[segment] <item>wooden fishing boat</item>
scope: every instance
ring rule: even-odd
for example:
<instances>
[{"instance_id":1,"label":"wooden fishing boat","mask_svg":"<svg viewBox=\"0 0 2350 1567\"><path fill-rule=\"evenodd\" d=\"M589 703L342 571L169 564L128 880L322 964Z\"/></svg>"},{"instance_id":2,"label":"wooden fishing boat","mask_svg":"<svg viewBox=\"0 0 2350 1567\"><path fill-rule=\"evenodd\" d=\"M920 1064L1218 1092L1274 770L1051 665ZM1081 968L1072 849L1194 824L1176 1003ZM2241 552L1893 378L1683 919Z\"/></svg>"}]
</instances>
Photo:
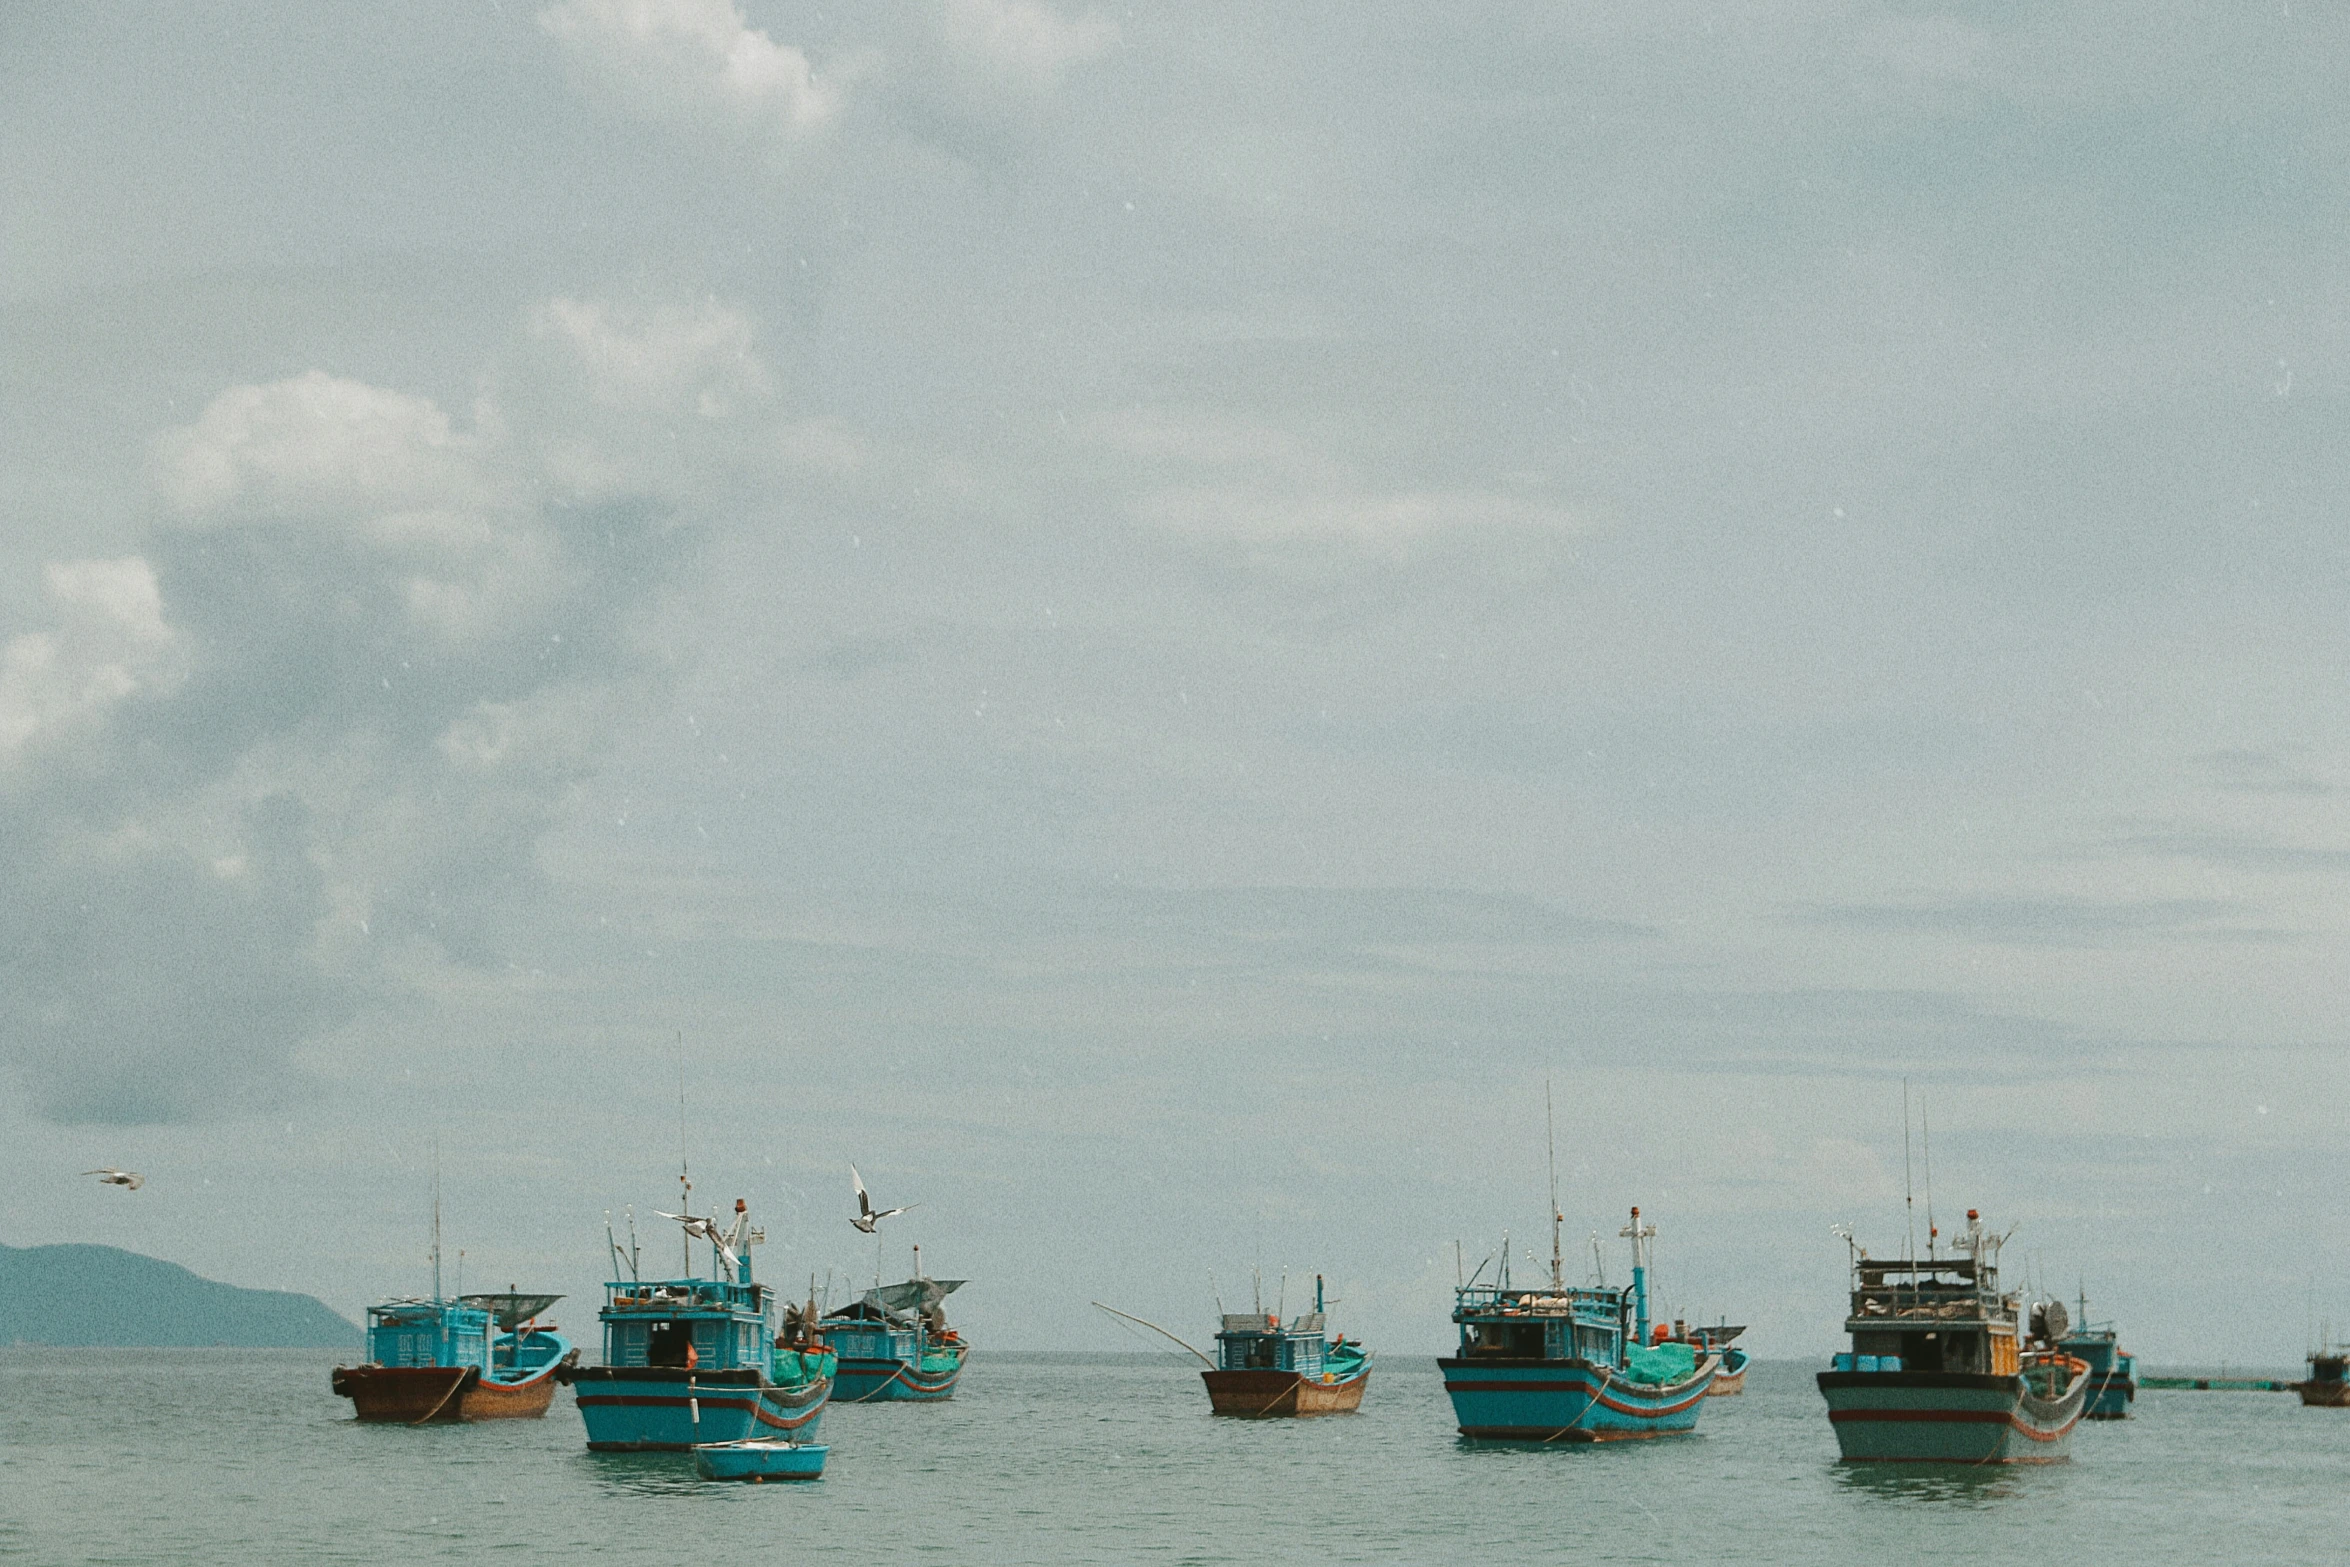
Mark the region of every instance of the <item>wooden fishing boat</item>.
<instances>
[{"instance_id":1,"label":"wooden fishing boat","mask_svg":"<svg viewBox=\"0 0 2350 1567\"><path fill-rule=\"evenodd\" d=\"M2350 1380L2345 1380L2345 1368L2350 1365L2350 1350L2327 1346L2309 1355L2310 1377L2288 1384L2305 1407L2350 1407Z\"/></svg>"},{"instance_id":2,"label":"wooden fishing boat","mask_svg":"<svg viewBox=\"0 0 2350 1567\"><path fill-rule=\"evenodd\" d=\"M932 1279L923 1274L917 1246L913 1278L867 1291L855 1304L821 1318L820 1331L839 1357L832 1399L838 1404L889 1401L938 1401L952 1398L970 1351L969 1343L947 1324L942 1300L968 1281Z\"/></svg>"},{"instance_id":3,"label":"wooden fishing boat","mask_svg":"<svg viewBox=\"0 0 2350 1567\"><path fill-rule=\"evenodd\" d=\"M1985 1233L1976 1210L1968 1210L1968 1227L1951 1258L1882 1260L1853 1248L1850 1314L1845 1325L1852 1347L1816 1377L1845 1462L1992 1464L2050 1462L2066 1458L2070 1437L2083 1414L2091 1381L2089 1364L2057 1347L2068 1326L2061 1303L2049 1302L2033 1312L2031 1342L2022 1337L2021 1296L1999 1290L1996 1260L2003 1238Z\"/></svg>"},{"instance_id":4,"label":"wooden fishing boat","mask_svg":"<svg viewBox=\"0 0 2350 1567\"><path fill-rule=\"evenodd\" d=\"M753 1482L813 1480L821 1477L829 1450L826 1444L760 1438L728 1443L697 1444L692 1450L696 1471L705 1479Z\"/></svg>"},{"instance_id":5,"label":"wooden fishing boat","mask_svg":"<svg viewBox=\"0 0 2350 1567\"><path fill-rule=\"evenodd\" d=\"M1438 1359L1461 1435L1472 1439L1585 1443L1648 1438L1692 1431L1722 1362L1719 1354L1699 1354L1690 1342L1650 1343L1647 1284L1653 1224L1643 1225L1636 1207L1623 1234L1634 1243L1631 1288L1571 1287L1563 1281L1555 1197L1551 1278L1530 1289L1512 1285L1506 1239L1496 1282L1481 1286L1474 1276L1458 1288L1453 1318L1460 1332L1458 1355Z\"/></svg>"},{"instance_id":6,"label":"wooden fishing boat","mask_svg":"<svg viewBox=\"0 0 2350 1567\"><path fill-rule=\"evenodd\" d=\"M1324 1281L1316 1275L1314 1310L1284 1322L1278 1314L1224 1314L1216 1337L1217 1359L1202 1375L1215 1414L1253 1418L1306 1416L1357 1411L1371 1375L1369 1352L1342 1336L1325 1340Z\"/></svg>"},{"instance_id":7,"label":"wooden fishing boat","mask_svg":"<svg viewBox=\"0 0 2350 1567\"><path fill-rule=\"evenodd\" d=\"M2088 1321L2085 1289L2079 1299L2081 1321L2058 1330L2057 1347L2067 1354L2084 1361L2090 1367L2090 1383L2084 1406L2084 1419L2127 1419L2138 1387L2133 1356L2119 1347L2117 1329L2113 1323L2095 1324Z\"/></svg>"},{"instance_id":8,"label":"wooden fishing boat","mask_svg":"<svg viewBox=\"0 0 2350 1567\"><path fill-rule=\"evenodd\" d=\"M551 1404L561 1371L576 1362L578 1351L550 1324L538 1324L535 1317L561 1296L508 1294L388 1302L368 1309L368 1361L360 1366L334 1368L330 1384L336 1395L351 1398L360 1421L413 1424L430 1422L542 1417Z\"/></svg>"},{"instance_id":9,"label":"wooden fishing boat","mask_svg":"<svg viewBox=\"0 0 2350 1567\"><path fill-rule=\"evenodd\" d=\"M748 1229L746 1205L738 1200L732 1230L720 1231L715 1218L687 1220L687 1233L710 1241L712 1275L653 1280L642 1279L635 1245L624 1255L607 1235L617 1268L631 1277L608 1282L603 1310L603 1365L570 1368L559 1375L573 1385L592 1451L678 1451L769 1435L806 1443L814 1437L832 1388L836 1357L819 1337L771 1336L772 1290L754 1280L748 1247L761 1237Z\"/></svg>"}]
</instances>

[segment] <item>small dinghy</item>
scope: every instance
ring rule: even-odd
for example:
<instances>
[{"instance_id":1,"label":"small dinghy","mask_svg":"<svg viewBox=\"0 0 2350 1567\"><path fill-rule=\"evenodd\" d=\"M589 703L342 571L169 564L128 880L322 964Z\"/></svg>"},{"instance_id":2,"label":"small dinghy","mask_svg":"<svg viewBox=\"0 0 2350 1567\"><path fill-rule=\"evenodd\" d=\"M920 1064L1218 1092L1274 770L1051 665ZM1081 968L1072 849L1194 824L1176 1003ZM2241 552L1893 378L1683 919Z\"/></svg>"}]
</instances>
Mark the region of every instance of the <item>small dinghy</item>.
<instances>
[{"instance_id":1,"label":"small dinghy","mask_svg":"<svg viewBox=\"0 0 2350 1567\"><path fill-rule=\"evenodd\" d=\"M768 1480L811 1480L821 1477L829 1450L827 1444L760 1439L697 1445L692 1448L695 1469L705 1479L762 1482Z\"/></svg>"}]
</instances>

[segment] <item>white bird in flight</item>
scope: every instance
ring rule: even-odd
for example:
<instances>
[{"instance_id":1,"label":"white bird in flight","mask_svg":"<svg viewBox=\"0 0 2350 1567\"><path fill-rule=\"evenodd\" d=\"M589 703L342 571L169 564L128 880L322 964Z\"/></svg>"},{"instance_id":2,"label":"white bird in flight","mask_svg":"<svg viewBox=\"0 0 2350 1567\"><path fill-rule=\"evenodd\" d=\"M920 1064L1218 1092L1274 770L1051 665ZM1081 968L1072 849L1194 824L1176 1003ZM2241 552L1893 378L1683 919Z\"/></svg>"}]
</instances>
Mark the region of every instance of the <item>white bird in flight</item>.
<instances>
[{"instance_id":1,"label":"white bird in flight","mask_svg":"<svg viewBox=\"0 0 2350 1567\"><path fill-rule=\"evenodd\" d=\"M120 1186L130 1190L138 1190L144 1183L144 1176L139 1173L109 1167L84 1172L84 1174L100 1177L101 1183Z\"/></svg>"},{"instance_id":2,"label":"white bird in flight","mask_svg":"<svg viewBox=\"0 0 2350 1567\"><path fill-rule=\"evenodd\" d=\"M874 1234L880 1221L909 1211L920 1204L911 1204L880 1211L875 1210L861 1177L852 1162L851 1172L860 1210L860 1214L849 1221L855 1229L867 1234Z\"/></svg>"},{"instance_id":3,"label":"white bird in flight","mask_svg":"<svg viewBox=\"0 0 2350 1567\"><path fill-rule=\"evenodd\" d=\"M730 1269L739 1265L739 1258L728 1242L725 1232L719 1229L715 1220L686 1214L673 1214L655 1210L657 1216L670 1218L680 1222L688 1236L709 1241L725 1259Z\"/></svg>"}]
</instances>

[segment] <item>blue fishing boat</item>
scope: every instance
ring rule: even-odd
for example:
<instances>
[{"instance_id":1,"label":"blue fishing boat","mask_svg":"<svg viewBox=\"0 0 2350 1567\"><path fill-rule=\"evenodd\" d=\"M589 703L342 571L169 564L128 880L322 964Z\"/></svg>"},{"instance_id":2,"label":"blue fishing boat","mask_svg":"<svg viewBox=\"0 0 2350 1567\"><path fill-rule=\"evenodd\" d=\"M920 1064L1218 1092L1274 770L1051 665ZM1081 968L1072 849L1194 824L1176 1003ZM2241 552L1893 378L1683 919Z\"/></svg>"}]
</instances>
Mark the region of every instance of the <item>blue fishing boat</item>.
<instances>
[{"instance_id":1,"label":"blue fishing boat","mask_svg":"<svg viewBox=\"0 0 2350 1567\"><path fill-rule=\"evenodd\" d=\"M772 1290L753 1279L749 1248L764 1237L748 1227L746 1203L737 1200L733 1227L721 1231L717 1219L675 1215L687 1233L687 1277L644 1280L634 1246L624 1255L607 1233L616 1269L631 1276L608 1282L603 1310L603 1364L569 1370L591 1449L602 1451L684 1450L771 1435L805 1443L814 1437L834 1382L835 1356L819 1337L771 1333ZM697 1237L710 1243L711 1276L692 1275L691 1244Z\"/></svg>"},{"instance_id":2,"label":"blue fishing boat","mask_svg":"<svg viewBox=\"0 0 2350 1567\"><path fill-rule=\"evenodd\" d=\"M2134 1356L2119 1348L2116 1324L2089 1322L2084 1288L2079 1298L2081 1320L2058 1329L2054 1342L2062 1352L2086 1363L2089 1368L2089 1385L2083 1413L2087 1419L2127 1419L2137 1388Z\"/></svg>"},{"instance_id":3,"label":"blue fishing boat","mask_svg":"<svg viewBox=\"0 0 2350 1567\"><path fill-rule=\"evenodd\" d=\"M1751 1360L1749 1353L1733 1342L1746 1331L1745 1325L1731 1325L1724 1321L1715 1325L1692 1325L1677 1319L1659 1341L1684 1343L1691 1346L1697 1360L1710 1354L1720 1357L1721 1366L1708 1390L1708 1397L1736 1396L1742 1394L1744 1374Z\"/></svg>"},{"instance_id":4,"label":"blue fishing boat","mask_svg":"<svg viewBox=\"0 0 2350 1567\"><path fill-rule=\"evenodd\" d=\"M560 1371L576 1361L578 1352L552 1324L538 1324L535 1317L560 1296L507 1294L390 1301L367 1309L368 1362L334 1369L330 1383L335 1394L352 1399L360 1421L406 1423L542 1417L551 1403Z\"/></svg>"},{"instance_id":5,"label":"blue fishing boat","mask_svg":"<svg viewBox=\"0 0 2350 1567\"><path fill-rule=\"evenodd\" d=\"M554 1326L537 1318L561 1296L512 1292L444 1297L441 1287L441 1215L436 1151L432 1240L432 1294L380 1303L367 1309L367 1358L361 1365L334 1367L329 1384L336 1395L352 1399L358 1421L402 1424L542 1417L550 1405L561 1373L575 1363L579 1352Z\"/></svg>"},{"instance_id":6,"label":"blue fishing boat","mask_svg":"<svg viewBox=\"0 0 2350 1567\"><path fill-rule=\"evenodd\" d=\"M1648 1244L1656 1233L1635 1208L1623 1234L1633 1242L1631 1288L1570 1287L1563 1281L1558 1236L1560 1216L1553 1198L1553 1259L1549 1279L1529 1289L1511 1283L1506 1238L1498 1276L1487 1286L1473 1277L1457 1288L1453 1319L1461 1333L1458 1354L1438 1359L1461 1436L1478 1439L1582 1443L1654 1437L1693 1431L1722 1360L1685 1342L1649 1345Z\"/></svg>"},{"instance_id":7,"label":"blue fishing boat","mask_svg":"<svg viewBox=\"0 0 2350 1567\"><path fill-rule=\"evenodd\" d=\"M969 1343L947 1323L942 1300L968 1281L924 1276L917 1246L913 1278L867 1291L852 1305L824 1316L817 1326L839 1358L832 1400L841 1403L884 1401L938 1401L952 1398L969 1352Z\"/></svg>"},{"instance_id":8,"label":"blue fishing boat","mask_svg":"<svg viewBox=\"0 0 2350 1567\"><path fill-rule=\"evenodd\" d=\"M1325 1339L1324 1279L1316 1275L1314 1311L1284 1320L1278 1314L1224 1314L1216 1337L1217 1359L1202 1375L1215 1414L1255 1418L1351 1412L1360 1408L1370 1373L1370 1355L1364 1347L1343 1337Z\"/></svg>"},{"instance_id":9,"label":"blue fishing boat","mask_svg":"<svg viewBox=\"0 0 2350 1567\"><path fill-rule=\"evenodd\" d=\"M1990 1464L2055 1462L2065 1458L2089 1390L2089 1367L2059 1347L2069 1324L2060 1302L2043 1302L2024 1315L2021 1295L2001 1289L1996 1261L2006 1236L1985 1231L1977 1210L1967 1210L1967 1228L1947 1257L1934 1248L1938 1232L1928 1224L1929 1258L1873 1259L1845 1230L1853 1279L1845 1330L1852 1345L1816 1376L1844 1462Z\"/></svg>"},{"instance_id":10,"label":"blue fishing boat","mask_svg":"<svg viewBox=\"0 0 2350 1567\"><path fill-rule=\"evenodd\" d=\"M696 1445L692 1451L696 1470L704 1479L761 1482L769 1480L812 1480L821 1477L830 1448L823 1443L754 1439L748 1441Z\"/></svg>"}]
</instances>

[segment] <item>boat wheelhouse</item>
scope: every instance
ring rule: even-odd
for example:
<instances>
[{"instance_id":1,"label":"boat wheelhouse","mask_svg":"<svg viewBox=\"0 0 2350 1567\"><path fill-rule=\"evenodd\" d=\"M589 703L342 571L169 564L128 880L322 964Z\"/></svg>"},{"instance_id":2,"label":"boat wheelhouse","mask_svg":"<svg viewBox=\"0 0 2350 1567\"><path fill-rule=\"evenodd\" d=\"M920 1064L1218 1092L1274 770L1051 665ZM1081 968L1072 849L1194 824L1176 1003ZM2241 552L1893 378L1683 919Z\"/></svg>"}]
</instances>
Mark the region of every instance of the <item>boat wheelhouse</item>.
<instances>
[{"instance_id":1,"label":"boat wheelhouse","mask_svg":"<svg viewBox=\"0 0 2350 1567\"><path fill-rule=\"evenodd\" d=\"M1634 1243L1631 1288L1571 1287L1563 1282L1554 1202L1552 1276L1537 1287L1519 1288L1511 1283L1506 1238L1497 1281L1481 1287L1474 1277L1457 1289L1453 1320L1461 1333L1457 1355L1438 1359L1461 1435L1476 1439L1582 1443L1645 1438L1692 1431L1722 1360L1685 1342L1649 1345L1647 1281L1654 1224L1644 1225L1635 1206L1623 1235Z\"/></svg>"},{"instance_id":2,"label":"boat wheelhouse","mask_svg":"<svg viewBox=\"0 0 2350 1567\"><path fill-rule=\"evenodd\" d=\"M602 1311L603 1364L568 1372L593 1451L679 1450L764 1437L812 1441L831 1390L834 1355L818 1340L793 1341L771 1337L772 1290L752 1278L749 1247L762 1237L748 1228L746 1205L737 1200L733 1228L721 1231L715 1218L685 1220L689 1237L700 1235L710 1242L712 1275L648 1281L639 1276L634 1245L625 1257L614 1243L612 1253L632 1277L608 1282Z\"/></svg>"},{"instance_id":3,"label":"boat wheelhouse","mask_svg":"<svg viewBox=\"0 0 2350 1567\"><path fill-rule=\"evenodd\" d=\"M1276 1313L1224 1314L1216 1336L1216 1360L1202 1374L1215 1414L1248 1417L1301 1416L1358 1410L1370 1375L1369 1352L1342 1336L1325 1339L1324 1280L1316 1275L1314 1310L1285 1320Z\"/></svg>"},{"instance_id":4,"label":"boat wheelhouse","mask_svg":"<svg viewBox=\"0 0 2350 1567\"><path fill-rule=\"evenodd\" d=\"M2137 1388L2135 1357L2120 1347L2115 1323L2090 1323L2084 1289L2079 1301L2081 1320L2057 1332L2056 1343L2062 1351L2088 1364L2090 1381L2084 1407L2084 1419L2121 1419L2129 1416Z\"/></svg>"},{"instance_id":5,"label":"boat wheelhouse","mask_svg":"<svg viewBox=\"0 0 2350 1567\"><path fill-rule=\"evenodd\" d=\"M886 1401L938 1401L952 1398L969 1352L968 1342L947 1324L942 1300L968 1281L931 1279L923 1274L917 1246L913 1278L867 1291L857 1302L820 1319L822 1335L839 1357L832 1401L839 1403Z\"/></svg>"},{"instance_id":6,"label":"boat wheelhouse","mask_svg":"<svg viewBox=\"0 0 2350 1567\"><path fill-rule=\"evenodd\" d=\"M2020 1295L2000 1290L1996 1259L2004 1238L1984 1231L1977 1211L1969 1209L1967 1231L1950 1257L1878 1259L1853 1246L1850 1314L1844 1324L1852 1346L1817 1377L1844 1460L1855 1462L2021 1463L2060 1460L2084 1409L2090 1382L2088 1364L2057 1347L2066 1327L2061 1303L2048 1303L2032 1315L2038 1334L2027 1343Z\"/></svg>"}]
</instances>

